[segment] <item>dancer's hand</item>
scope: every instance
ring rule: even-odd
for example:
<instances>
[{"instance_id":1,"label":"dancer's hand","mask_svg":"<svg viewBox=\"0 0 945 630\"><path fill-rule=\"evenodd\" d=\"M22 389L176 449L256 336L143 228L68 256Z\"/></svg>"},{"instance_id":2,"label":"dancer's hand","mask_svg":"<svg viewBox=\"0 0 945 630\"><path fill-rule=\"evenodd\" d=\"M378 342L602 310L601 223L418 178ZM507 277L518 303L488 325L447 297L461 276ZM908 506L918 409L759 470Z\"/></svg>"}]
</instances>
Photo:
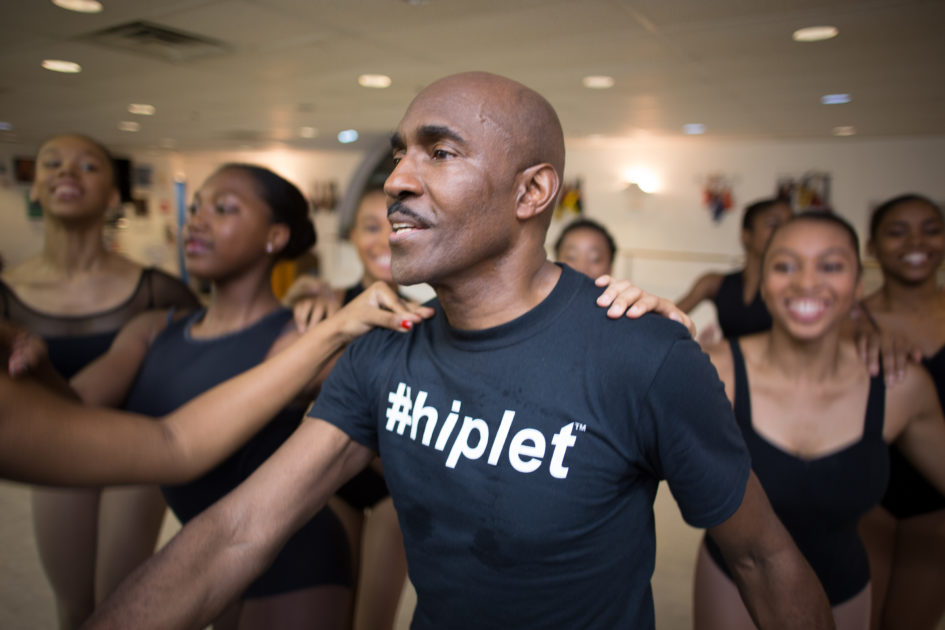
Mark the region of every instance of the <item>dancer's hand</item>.
<instances>
[{"instance_id":1,"label":"dancer's hand","mask_svg":"<svg viewBox=\"0 0 945 630\"><path fill-rule=\"evenodd\" d=\"M689 316L678 308L674 303L667 299L647 293L627 280L618 280L606 274L595 279L595 284L599 287L607 287L597 300L597 305L607 309L607 316L614 319L624 316L631 318L636 318L648 312L653 312L680 323L686 326L692 336L696 336L696 328Z\"/></svg>"}]
</instances>

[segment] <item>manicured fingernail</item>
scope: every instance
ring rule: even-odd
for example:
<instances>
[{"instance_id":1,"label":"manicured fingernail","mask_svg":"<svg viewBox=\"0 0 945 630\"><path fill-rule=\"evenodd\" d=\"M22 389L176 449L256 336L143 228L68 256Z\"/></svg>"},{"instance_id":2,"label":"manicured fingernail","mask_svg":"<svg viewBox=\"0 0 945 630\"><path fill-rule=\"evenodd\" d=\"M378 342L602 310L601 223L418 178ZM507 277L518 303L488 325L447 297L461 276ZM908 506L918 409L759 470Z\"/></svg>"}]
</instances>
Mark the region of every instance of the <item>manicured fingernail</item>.
<instances>
[{"instance_id":1,"label":"manicured fingernail","mask_svg":"<svg viewBox=\"0 0 945 630\"><path fill-rule=\"evenodd\" d=\"M413 325L413 322L407 319L403 319L401 323L401 327L407 330L411 329Z\"/></svg>"}]
</instances>

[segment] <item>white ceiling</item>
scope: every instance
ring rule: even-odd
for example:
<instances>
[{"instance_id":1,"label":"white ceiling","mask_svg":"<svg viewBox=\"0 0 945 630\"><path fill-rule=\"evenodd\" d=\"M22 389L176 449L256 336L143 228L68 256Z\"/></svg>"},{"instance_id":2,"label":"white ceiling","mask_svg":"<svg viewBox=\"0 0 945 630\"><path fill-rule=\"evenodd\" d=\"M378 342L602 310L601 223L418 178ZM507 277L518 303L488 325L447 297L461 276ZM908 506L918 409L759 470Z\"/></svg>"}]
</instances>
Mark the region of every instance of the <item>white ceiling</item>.
<instances>
[{"instance_id":1,"label":"white ceiling","mask_svg":"<svg viewBox=\"0 0 945 630\"><path fill-rule=\"evenodd\" d=\"M363 135L356 148L367 146L392 129L417 90L434 79L457 71L479 69L511 76L542 92L556 106L568 136L680 135L684 123L705 123L708 138L827 138L835 126L853 125L860 136L945 134L945 0L430 0L425 3L383 0L105 0L104 12L88 16L56 8L49 0L0 0L0 121L11 123L11 131L0 131L0 141L34 145L51 133L72 130L86 133L119 150L173 146L180 149L260 147L277 141L292 147L337 148L336 132L355 127ZM223 53L173 62L89 42L89 33L136 20L144 20L223 43ZM837 25L841 35L826 42L800 44L790 38L796 28L819 24ZM39 67L45 57L80 62L84 71L77 75L54 74ZM356 80L360 73L387 73L394 83L386 90L361 88ZM583 75L611 75L616 83L612 89L592 92L581 85ZM151 103L158 109L154 117L135 117L125 111L129 103ZM822 94L850 92L852 103L829 106L820 104ZM116 129L121 120L139 120L142 130L133 134ZM301 126L317 127L319 134L314 140L297 137Z\"/></svg>"}]
</instances>

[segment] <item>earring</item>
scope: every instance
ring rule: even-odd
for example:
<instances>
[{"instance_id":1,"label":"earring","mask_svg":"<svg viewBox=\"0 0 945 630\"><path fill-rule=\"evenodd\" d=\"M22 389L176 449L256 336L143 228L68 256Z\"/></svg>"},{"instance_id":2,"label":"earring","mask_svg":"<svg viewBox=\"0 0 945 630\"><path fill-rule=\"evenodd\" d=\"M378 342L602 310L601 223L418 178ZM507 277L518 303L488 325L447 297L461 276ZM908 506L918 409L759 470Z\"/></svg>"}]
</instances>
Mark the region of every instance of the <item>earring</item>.
<instances>
[{"instance_id":1,"label":"earring","mask_svg":"<svg viewBox=\"0 0 945 630\"><path fill-rule=\"evenodd\" d=\"M266 252L270 254L273 252L273 247L272 243L267 243L266 248Z\"/></svg>"}]
</instances>

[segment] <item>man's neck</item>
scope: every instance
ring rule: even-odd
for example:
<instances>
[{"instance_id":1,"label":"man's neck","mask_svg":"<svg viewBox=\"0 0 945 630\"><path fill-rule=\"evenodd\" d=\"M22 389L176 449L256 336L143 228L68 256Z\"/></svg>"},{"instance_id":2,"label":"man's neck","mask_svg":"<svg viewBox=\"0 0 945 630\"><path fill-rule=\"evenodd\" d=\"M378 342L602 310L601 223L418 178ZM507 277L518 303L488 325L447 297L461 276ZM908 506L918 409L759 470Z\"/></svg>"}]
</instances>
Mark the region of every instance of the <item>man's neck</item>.
<instances>
[{"instance_id":1,"label":"man's neck","mask_svg":"<svg viewBox=\"0 0 945 630\"><path fill-rule=\"evenodd\" d=\"M434 284L434 290L451 326L464 330L480 330L501 325L522 316L543 301L553 290L561 274L561 268L544 258L540 264L514 274L505 269L495 269L486 274L478 273L470 277L453 279L446 283Z\"/></svg>"}]
</instances>

